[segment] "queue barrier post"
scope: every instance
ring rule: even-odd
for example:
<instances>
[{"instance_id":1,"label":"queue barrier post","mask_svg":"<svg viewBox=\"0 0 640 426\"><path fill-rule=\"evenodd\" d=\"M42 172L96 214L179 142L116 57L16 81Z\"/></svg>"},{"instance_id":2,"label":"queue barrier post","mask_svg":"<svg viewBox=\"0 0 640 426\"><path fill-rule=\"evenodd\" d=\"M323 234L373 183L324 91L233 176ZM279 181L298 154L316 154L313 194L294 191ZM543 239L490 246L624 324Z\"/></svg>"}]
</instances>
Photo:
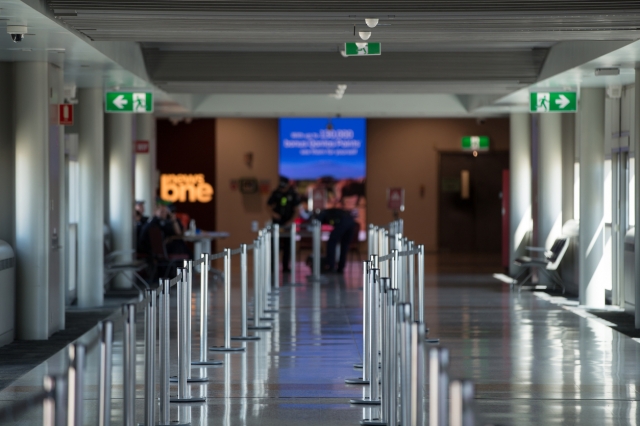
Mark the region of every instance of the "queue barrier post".
<instances>
[{"instance_id":1,"label":"queue barrier post","mask_svg":"<svg viewBox=\"0 0 640 426\"><path fill-rule=\"evenodd\" d=\"M188 384L188 377L191 366L191 360L187 358L188 351L185 349L188 341L188 321L186 316L188 312L188 291L187 287L188 283L187 270L183 269L180 274L180 278L177 283L177 314L178 336L178 374L177 378L178 386L178 393L177 398L170 398L170 403L183 403L204 402L207 400L202 397L192 397L190 388Z\"/></svg>"},{"instance_id":2,"label":"queue barrier post","mask_svg":"<svg viewBox=\"0 0 640 426\"><path fill-rule=\"evenodd\" d=\"M455 380L451 382L449 390L450 394L450 415L449 413L450 426L475 426L475 419L473 405L475 391L473 382L469 380Z\"/></svg>"},{"instance_id":3,"label":"queue barrier post","mask_svg":"<svg viewBox=\"0 0 640 426\"><path fill-rule=\"evenodd\" d=\"M231 340L250 341L260 340L260 336L252 336L248 335L247 312L247 287L248 273L247 250L247 245L242 243L240 247L241 279L241 335L239 336L231 337Z\"/></svg>"},{"instance_id":4,"label":"queue barrier post","mask_svg":"<svg viewBox=\"0 0 640 426\"><path fill-rule=\"evenodd\" d=\"M263 302L263 298L262 293L264 288L262 266L264 258L263 252L264 250L263 246L264 242L262 231L259 231L258 239L254 240L253 269L254 310L253 311L253 325L248 327L248 329L255 330L270 330L271 326L261 323L263 314L263 310L262 306Z\"/></svg>"},{"instance_id":5,"label":"queue barrier post","mask_svg":"<svg viewBox=\"0 0 640 426\"><path fill-rule=\"evenodd\" d=\"M155 393L155 363L156 329L156 289L147 289L147 297L145 313L145 384L144 397L145 401L144 420L144 425L155 425L155 408L156 404Z\"/></svg>"},{"instance_id":6,"label":"queue barrier post","mask_svg":"<svg viewBox=\"0 0 640 426\"><path fill-rule=\"evenodd\" d=\"M312 280L318 282L320 281L321 269L321 222L315 218L312 222L312 247L313 257Z\"/></svg>"},{"instance_id":7,"label":"queue barrier post","mask_svg":"<svg viewBox=\"0 0 640 426\"><path fill-rule=\"evenodd\" d=\"M199 360L191 362L191 365L196 366L214 366L223 364L222 361L208 359L208 305L209 293L208 289L209 279L209 275L206 271L209 269L211 260L209 253L201 253L200 278L201 289L200 294L200 351Z\"/></svg>"},{"instance_id":8,"label":"queue barrier post","mask_svg":"<svg viewBox=\"0 0 640 426\"><path fill-rule=\"evenodd\" d=\"M367 332L368 326L367 318L368 310L368 280L369 262L364 260L363 265L363 275L362 279L363 285L363 363L359 366L363 370L362 377L344 379L346 384L356 384L367 385L370 383L367 356L368 358L368 336Z\"/></svg>"},{"instance_id":9,"label":"queue barrier post","mask_svg":"<svg viewBox=\"0 0 640 426\"><path fill-rule=\"evenodd\" d=\"M245 351L245 347L232 347L231 344L231 258L232 254L230 249L226 248L224 251L224 299L224 346L216 346L208 348L210 351L221 352L240 352Z\"/></svg>"},{"instance_id":10,"label":"queue barrier post","mask_svg":"<svg viewBox=\"0 0 640 426\"><path fill-rule=\"evenodd\" d=\"M83 426L84 401L83 397L84 371L86 349L83 344L74 343L69 346L69 365L67 374L68 380L67 421L69 426Z\"/></svg>"},{"instance_id":11,"label":"queue barrier post","mask_svg":"<svg viewBox=\"0 0 640 426\"><path fill-rule=\"evenodd\" d=\"M448 399L448 387L449 389L448 377L449 351L445 348L432 348L429 352L429 408L429 425L436 426L448 426L448 411L447 407Z\"/></svg>"},{"instance_id":12,"label":"queue barrier post","mask_svg":"<svg viewBox=\"0 0 640 426\"><path fill-rule=\"evenodd\" d=\"M111 402L112 372L113 327L113 322L104 320L101 324L100 346L99 385L98 410L98 426L110 426Z\"/></svg>"},{"instance_id":13,"label":"queue barrier post","mask_svg":"<svg viewBox=\"0 0 640 426\"><path fill-rule=\"evenodd\" d=\"M280 281L280 269L279 265L280 251L280 228L279 224L272 224L272 234L273 245L272 260L273 264L272 268L273 278L273 286L270 290L270 295L276 295L279 293Z\"/></svg>"},{"instance_id":14,"label":"queue barrier post","mask_svg":"<svg viewBox=\"0 0 640 426\"><path fill-rule=\"evenodd\" d=\"M65 393L66 383L64 375L45 375L43 379L43 390L45 391L46 395L43 401L43 426L66 426L65 415L66 415L65 402Z\"/></svg>"},{"instance_id":15,"label":"queue barrier post","mask_svg":"<svg viewBox=\"0 0 640 426\"><path fill-rule=\"evenodd\" d=\"M136 304L125 304L123 307L124 319L123 350L124 354L123 359L123 385L124 389L123 396L123 414L125 426L135 426L135 371L136 325Z\"/></svg>"}]
</instances>

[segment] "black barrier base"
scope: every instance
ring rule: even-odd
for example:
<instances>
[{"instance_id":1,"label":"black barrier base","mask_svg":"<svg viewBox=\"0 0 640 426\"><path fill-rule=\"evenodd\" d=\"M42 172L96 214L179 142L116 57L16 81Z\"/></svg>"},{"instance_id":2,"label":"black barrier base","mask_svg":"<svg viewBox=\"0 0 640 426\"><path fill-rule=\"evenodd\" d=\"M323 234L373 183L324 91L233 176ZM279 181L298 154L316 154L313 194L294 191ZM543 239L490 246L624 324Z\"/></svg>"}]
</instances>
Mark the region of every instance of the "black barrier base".
<instances>
[{"instance_id":1,"label":"black barrier base","mask_svg":"<svg viewBox=\"0 0 640 426\"><path fill-rule=\"evenodd\" d=\"M346 384L363 385L367 385L371 382L368 380L364 380L361 378L349 378L344 380Z\"/></svg>"},{"instance_id":2,"label":"black barrier base","mask_svg":"<svg viewBox=\"0 0 640 426\"><path fill-rule=\"evenodd\" d=\"M440 339L438 338L426 338L425 341L426 343L433 344L438 344L440 343Z\"/></svg>"},{"instance_id":3,"label":"black barrier base","mask_svg":"<svg viewBox=\"0 0 640 426\"><path fill-rule=\"evenodd\" d=\"M253 341L260 340L260 337L258 336L234 336L236 337L231 337L231 340L240 341Z\"/></svg>"},{"instance_id":4,"label":"black barrier base","mask_svg":"<svg viewBox=\"0 0 640 426\"><path fill-rule=\"evenodd\" d=\"M366 399L352 399L350 400L350 404L359 405L380 405L382 401L378 400L372 400L368 398L364 398Z\"/></svg>"},{"instance_id":5,"label":"black barrier base","mask_svg":"<svg viewBox=\"0 0 640 426\"><path fill-rule=\"evenodd\" d=\"M241 352L245 351L245 347L224 347L220 346L222 347L211 347L210 346L209 351L220 352Z\"/></svg>"},{"instance_id":6,"label":"black barrier base","mask_svg":"<svg viewBox=\"0 0 640 426\"><path fill-rule=\"evenodd\" d=\"M262 312L267 313L277 313L280 311L276 309L267 309Z\"/></svg>"},{"instance_id":7,"label":"black barrier base","mask_svg":"<svg viewBox=\"0 0 640 426\"><path fill-rule=\"evenodd\" d=\"M364 419L360 421L360 424L364 426L386 426L388 422L382 421L379 419Z\"/></svg>"},{"instance_id":8,"label":"black barrier base","mask_svg":"<svg viewBox=\"0 0 640 426\"><path fill-rule=\"evenodd\" d=\"M182 403L186 404L193 403L201 403L206 402L206 398L200 397L183 398L179 398L175 397L177 398L170 398L170 403Z\"/></svg>"},{"instance_id":9,"label":"black barrier base","mask_svg":"<svg viewBox=\"0 0 640 426\"><path fill-rule=\"evenodd\" d=\"M268 326L264 325L266 326L248 326L247 328L250 330L254 330L258 331L262 330L267 331L272 330L272 326Z\"/></svg>"},{"instance_id":10,"label":"black barrier base","mask_svg":"<svg viewBox=\"0 0 640 426\"><path fill-rule=\"evenodd\" d=\"M275 319L272 317L260 317L260 320L263 321L272 321ZM254 322L254 318L249 318L246 320ZM250 330L252 326L248 326L248 327ZM271 326L266 326L269 327ZM253 327L255 327L254 325Z\"/></svg>"},{"instance_id":11,"label":"black barrier base","mask_svg":"<svg viewBox=\"0 0 640 426\"><path fill-rule=\"evenodd\" d=\"M189 378L191 379L187 379L187 383L204 383L209 381L209 378ZM175 383L179 382L178 377L176 376L171 376L169 380L171 383Z\"/></svg>"},{"instance_id":12,"label":"black barrier base","mask_svg":"<svg viewBox=\"0 0 640 426\"><path fill-rule=\"evenodd\" d=\"M363 369L363 364L361 363L357 363L353 365L353 368L356 369Z\"/></svg>"},{"instance_id":13,"label":"black barrier base","mask_svg":"<svg viewBox=\"0 0 640 426\"><path fill-rule=\"evenodd\" d=\"M221 365L224 363L221 361L212 360L208 361L194 361L190 364L193 366L216 366Z\"/></svg>"}]
</instances>

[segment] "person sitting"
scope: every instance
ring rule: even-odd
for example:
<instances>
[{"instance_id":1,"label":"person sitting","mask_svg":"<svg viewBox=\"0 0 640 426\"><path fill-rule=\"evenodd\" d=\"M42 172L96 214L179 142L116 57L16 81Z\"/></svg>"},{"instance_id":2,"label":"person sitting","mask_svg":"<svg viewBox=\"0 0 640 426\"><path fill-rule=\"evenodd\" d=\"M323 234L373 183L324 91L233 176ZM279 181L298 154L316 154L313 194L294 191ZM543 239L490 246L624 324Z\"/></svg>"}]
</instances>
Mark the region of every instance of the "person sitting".
<instances>
[{"instance_id":1,"label":"person sitting","mask_svg":"<svg viewBox=\"0 0 640 426\"><path fill-rule=\"evenodd\" d=\"M168 254L191 254L185 243L181 238L184 232L182 226L174 214L169 208L167 204L163 202L159 202L152 218L143 226L140 237L140 251L148 254L152 254L151 241L148 230L152 227L157 227L161 229L166 249Z\"/></svg>"}]
</instances>

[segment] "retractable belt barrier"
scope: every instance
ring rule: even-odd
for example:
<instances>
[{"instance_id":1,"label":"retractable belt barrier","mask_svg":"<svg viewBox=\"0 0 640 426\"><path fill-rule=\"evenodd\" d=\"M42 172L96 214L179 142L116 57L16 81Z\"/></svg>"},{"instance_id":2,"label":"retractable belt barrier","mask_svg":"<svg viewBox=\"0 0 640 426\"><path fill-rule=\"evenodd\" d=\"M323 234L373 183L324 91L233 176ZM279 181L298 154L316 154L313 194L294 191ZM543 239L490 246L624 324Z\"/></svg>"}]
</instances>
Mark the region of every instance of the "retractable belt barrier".
<instances>
[{"instance_id":1,"label":"retractable belt barrier","mask_svg":"<svg viewBox=\"0 0 640 426\"><path fill-rule=\"evenodd\" d=\"M362 399L352 399L349 403L364 407L364 417L360 424L370 426L422 426L427 422L422 407L425 376L425 343L439 343L439 339L427 339L424 318L424 246L416 244L402 236L403 221L395 221L384 227L370 225L368 229L369 260L363 263L363 362L354 366L363 370L361 377L345 379L346 384L364 385ZM433 347L428 351L429 393L429 426L473 426L475 421L472 402L474 397L473 384L469 381L453 381L449 386L448 369L449 352L446 348ZM416 256L418 265L418 279L417 310L415 296L415 270Z\"/></svg>"}]
</instances>

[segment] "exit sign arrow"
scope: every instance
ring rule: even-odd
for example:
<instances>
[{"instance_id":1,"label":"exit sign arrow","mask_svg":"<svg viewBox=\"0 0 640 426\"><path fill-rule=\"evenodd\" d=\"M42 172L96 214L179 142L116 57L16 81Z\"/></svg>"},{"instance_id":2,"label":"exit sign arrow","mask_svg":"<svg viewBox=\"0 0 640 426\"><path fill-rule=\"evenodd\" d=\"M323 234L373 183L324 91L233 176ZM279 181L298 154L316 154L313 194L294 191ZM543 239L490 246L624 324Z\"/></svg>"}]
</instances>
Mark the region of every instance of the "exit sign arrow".
<instances>
[{"instance_id":1,"label":"exit sign arrow","mask_svg":"<svg viewBox=\"0 0 640 426\"><path fill-rule=\"evenodd\" d=\"M530 94L530 111L533 112L543 113L550 112L575 112L577 109L577 96L576 92L534 92Z\"/></svg>"},{"instance_id":2,"label":"exit sign arrow","mask_svg":"<svg viewBox=\"0 0 640 426\"><path fill-rule=\"evenodd\" d=\"M109 113L153 113L153 97L152 93L144 92L105 92L105 111Z\"/></svg>"}]
</instances>

